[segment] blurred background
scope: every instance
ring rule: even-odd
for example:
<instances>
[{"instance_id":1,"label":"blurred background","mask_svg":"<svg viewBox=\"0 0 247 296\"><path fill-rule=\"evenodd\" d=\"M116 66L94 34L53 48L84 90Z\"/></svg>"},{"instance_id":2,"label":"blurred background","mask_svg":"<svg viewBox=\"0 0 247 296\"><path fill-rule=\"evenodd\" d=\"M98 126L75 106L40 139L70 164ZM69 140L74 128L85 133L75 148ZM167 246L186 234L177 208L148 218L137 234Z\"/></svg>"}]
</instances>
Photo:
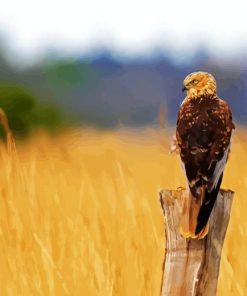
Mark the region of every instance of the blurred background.
<instances>
[{"instance_id":1,"label":"blurred background","mask_svg":"<svg viewBox=\"0 0 247 296\"><path fill-rule=\"evenodd\" d=\"M1 2L0 13L0 106L7 114L15 139L25 139L14 144L9 136L7 143L0 141L0 295L25 295L150 296L159 295L165 246L164 221L158 198L158 192L163 188L176 188L187 185L182 169L179 155L170 153L171 136L174 132L178 109L185 96L181 90L185 76L194 71L208 71L215 76L218 86L218 95L230 104L237 128L232 140L232 150L225 172L222 187L235 192L230 221L221 258L221 267L218 285L218 296L245 296L247 289L247 262L246 258L247 232L246 212L247 170L247 135L245 127L247 123L247 24L246 19L247 1L146 0L72 0L68 1L54 0L10 0ZM0 136L4 137L4 133L0 125Z\"/></svg>"},{"instance_id":2,"label":"blurred background","mask_svg":"<svg viewBox=\"0 0 247 296\"><path fill-rule=\"evenodd\" d=\"M25 0L18 3L11 1L3 3L0 14L0 105L7 113L11 127L17 135L28 136L41 127L53 131L70 125L112 129L120 126L135 127L154 126L158 124L160 106L164 107L166 124L175 124L178 107L185 96L181 91L183 79L189 72L201 70L211 72L217 79L219 96L228 101L233 111L234 120L239 123L245 125L247 120L247 65L246 56L247 42L246 3L240 0L225 2L210 0L203 4L198 5L198 1L191 0L184 3L177 1L103 1L72 1L68 2L54 1L43 1L39 3Z\"/></svg>"}]
</instances>

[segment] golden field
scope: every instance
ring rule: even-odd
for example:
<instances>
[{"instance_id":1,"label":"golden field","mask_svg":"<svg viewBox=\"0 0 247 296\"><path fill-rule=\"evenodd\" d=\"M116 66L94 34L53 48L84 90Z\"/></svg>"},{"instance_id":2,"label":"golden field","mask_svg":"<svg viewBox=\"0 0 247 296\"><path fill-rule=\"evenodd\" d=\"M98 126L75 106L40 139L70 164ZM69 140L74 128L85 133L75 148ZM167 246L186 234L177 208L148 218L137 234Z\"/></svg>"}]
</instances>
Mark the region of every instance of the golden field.
<instances>
[{"instance_id":1,"label":"golden field","mask_svg":"<svg viewBox=\"0 0 247 296\"><path fill-rule=\"evenodd\" d=\"M158 199L158 191L163 188L176 188L185 184L178 156L169 154L169 144L171 133L163 130L148 129L131 131L99 132L91 130L74 131L52 138L43 134L38 135L27 142L17 144L17 152L8 153L2 143L0 149L0 295L87 295L152 296L159 295L165 242L164 237L164 222ZM229 162L225 172L223 187L233 189L235 193L230 222L223 250L218 288L218 295L247 295L247 197L247 133L242 130L235 133Z\"/></svg>"}]
</instances>

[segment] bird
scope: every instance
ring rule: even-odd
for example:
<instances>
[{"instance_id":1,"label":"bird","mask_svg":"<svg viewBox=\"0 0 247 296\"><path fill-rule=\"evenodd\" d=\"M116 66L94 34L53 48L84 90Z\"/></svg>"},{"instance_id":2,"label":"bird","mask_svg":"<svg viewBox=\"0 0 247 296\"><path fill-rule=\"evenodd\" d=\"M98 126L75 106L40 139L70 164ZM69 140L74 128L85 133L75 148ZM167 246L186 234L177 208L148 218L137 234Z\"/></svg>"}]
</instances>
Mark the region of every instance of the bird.
<instances>
[{"instance_id":1,"label":"bird","mask_svg":"<svg viewBox=\"0 0 247 296\"><path fill-rule=\"evenodd\" d=\"M207 72L200 71L191 73L184 78L182 91L188 92L186 96L182 102L178 112L175 139L182 166L186 174L188 186L187 187L188 191L183 201L180 225L180 232L184 237L202 239L207 235L209 230L208 221L216 200L222 181L224 169L229 156L232 132L235 128L232 117L232 112L227 102L217 96L217 92L216 81L213 75Z\"/></svg>"}]
</instances>

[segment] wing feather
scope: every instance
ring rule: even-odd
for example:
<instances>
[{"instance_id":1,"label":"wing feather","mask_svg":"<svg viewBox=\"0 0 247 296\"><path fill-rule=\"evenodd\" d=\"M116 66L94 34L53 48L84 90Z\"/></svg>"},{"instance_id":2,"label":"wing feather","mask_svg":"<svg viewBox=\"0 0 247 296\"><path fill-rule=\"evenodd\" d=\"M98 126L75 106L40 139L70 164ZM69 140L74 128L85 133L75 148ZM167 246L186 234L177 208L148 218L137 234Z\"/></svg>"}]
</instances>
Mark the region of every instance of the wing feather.
<instances>
[{"instance_id":1,"label":"wing feather","mask_svg":"<svg viewBox=\"0 0 247 296\"><path fill-rule=\"evenodd\" d=\"M224 169L229 155L231 135L232 131L235 127L232 121L232 115L228 104L214 95L205 95L195 99L186 99L181 106L178 115L176 134L178 144L181 158L186 174L190 190L187 201L184 204L181 220L181 231L185 236L200 237L202 238L206 233L208 219L216 199L222 179Z\"/></svg>"},{"instance_id":2,"label":"wing feather","mask_svg":"<svg viewBox=\"0 0 247 296\"><path fill-rule=\"evenodd\" d=\"M216 180L219 179L220 171L223 171L228 156L232 129L234 129L234 125L232 121L232 115L227 103L215 96L211 97L207 96L203 96L194 100L187 100L182 104L178 114L176 135L180 153L181 159L184 164L187 177L189 184L192 186L203 180L214 184L213 179L217 176ZM219 172L216 174L215 171Z\"/></svg>"}]
</instances>

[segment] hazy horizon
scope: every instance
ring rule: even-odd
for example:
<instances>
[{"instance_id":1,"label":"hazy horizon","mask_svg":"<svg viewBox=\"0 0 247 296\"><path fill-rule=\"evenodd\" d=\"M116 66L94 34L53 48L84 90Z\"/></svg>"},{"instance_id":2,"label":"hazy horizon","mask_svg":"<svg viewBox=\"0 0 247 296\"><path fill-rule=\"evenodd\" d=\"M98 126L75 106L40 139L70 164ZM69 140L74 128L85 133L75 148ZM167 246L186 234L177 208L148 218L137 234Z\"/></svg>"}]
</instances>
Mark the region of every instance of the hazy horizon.
<instances>
[{"instance_id":1,"label":"hazy horizon","mask_svg":"<svg viewBox=\"0 0 247 296\"><path fill-rule=\"evenodd\" d=\"M57 0L37 2L26 0L19 2L12 0L2 4L0 14L0 42L6 44L6 53L9 59L21 64L34 63L45 55L84 56L102 49L108 50L114 56L121 59L145 58L157 54L169 54L177 62L186 60L195 55L198 51L203 50L218 59L234 59L244 57L247 49L247 26L245 13L247 9L246 1L238 0L225 2L209 0L203 3L193 0L182 2L178 0L172 1L143 1L135 0L117 1L107 0L103 2L95 0L82 2L75 0L61 2Z\"/></svg>"}]
</instances>

